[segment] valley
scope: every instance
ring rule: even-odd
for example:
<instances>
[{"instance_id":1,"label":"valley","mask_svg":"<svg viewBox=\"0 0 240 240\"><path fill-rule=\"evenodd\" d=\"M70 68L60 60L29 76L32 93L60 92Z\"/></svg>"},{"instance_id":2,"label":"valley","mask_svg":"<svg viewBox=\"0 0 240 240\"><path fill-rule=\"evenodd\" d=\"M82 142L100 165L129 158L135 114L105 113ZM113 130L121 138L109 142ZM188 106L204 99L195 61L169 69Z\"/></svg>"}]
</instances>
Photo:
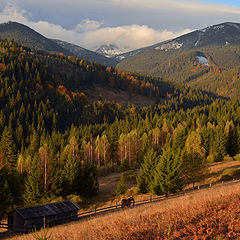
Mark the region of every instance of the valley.
<instances>
[{"instance_id":1,"label":"valley","mask_svg":"<svg viewBox=\"0 0 240 240\"><path fill-rule=\"evenodd\" d=\"M111 205L120 200L132 196L137 200L157 196L169 196L191 189L200 185L225 182L240 179L240 24L227 22L194 31L175 38L129 52L124 52L114 44L101 45L96 52L65 41L47 38L25 25L14 22L0 24L0 178L0 221L6 220L7 214L15 208L31 207L70 200L78 206L81 212ZM65 225L45 230L53 233L52 239L141 239L144 235L151 239L199 239L233 239L239 237L238 223L239 183L204 189L176 198L95 218L82 222ZM90 29L98 23L89 21ZM31 234L23 237L32 239Z\"/></svg>"}]
</instances>

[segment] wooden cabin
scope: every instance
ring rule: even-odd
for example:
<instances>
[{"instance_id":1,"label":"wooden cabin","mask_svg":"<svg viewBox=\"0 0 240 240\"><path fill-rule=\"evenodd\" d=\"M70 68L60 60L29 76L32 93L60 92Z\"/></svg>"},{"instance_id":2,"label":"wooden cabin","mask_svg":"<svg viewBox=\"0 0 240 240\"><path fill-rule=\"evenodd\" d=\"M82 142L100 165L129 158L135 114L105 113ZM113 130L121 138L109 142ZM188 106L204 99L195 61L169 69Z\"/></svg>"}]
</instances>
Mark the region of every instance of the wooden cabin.
<instances>
[{"instance_id":1,"label":"wooden cabin","mask_svg":"<svg viewBox=\"0 0 240 240\"><path fill-rule=\"evenodd\" d=\"M79 208L70 200L65 200L67 201L58 202L40 206L26 208L16 209L8 213L8 229L17 232L24 232L33 230L36 228L38 229L44 226L44 220L46 226L52 226L58 224L69 222L77 219L78 212Z\"/></svg>"}]
</instances>

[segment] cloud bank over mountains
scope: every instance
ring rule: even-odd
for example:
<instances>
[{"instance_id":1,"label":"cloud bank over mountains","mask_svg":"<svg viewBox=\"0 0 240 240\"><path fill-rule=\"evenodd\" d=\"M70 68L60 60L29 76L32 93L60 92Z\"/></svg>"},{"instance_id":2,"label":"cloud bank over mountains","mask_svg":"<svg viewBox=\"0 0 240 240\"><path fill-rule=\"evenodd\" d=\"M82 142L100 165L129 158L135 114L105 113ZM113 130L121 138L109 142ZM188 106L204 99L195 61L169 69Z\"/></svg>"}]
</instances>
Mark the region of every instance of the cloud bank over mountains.
<instances>
[{"instance_id":1,"label":"cloud bank over mountains","mask_svg":"<svg viewBox=\"0 0 240 240\"><path fill-rule=\"evenodd\" d=\"M60 39L93 50L104 44L114 44L126 51L147 46L176 37L195 29L202 28L208 25L215 24L226 21L233 21L240 22L240 8L204 2L196 0L191 1L189 0L120 0L51 0L1 0L0 7L0 23L11 21L16 21L24 24L30 27L49 38Z\"/></svg>"},{"instance_id":2,"label":"cloud bank over mountains","mask_svg":"<svg viewBox=\"0 0 240 240\"><path fill-rule=\"evenodd\" d=\"M103 21L101 22L89 19L84 19L72 29L66 29L59 25L47 22L47 21L36 21L31 20L31 14L20 8L15 5L7 4L5 8L0 12L0 23L11 21L16 21L24 24L35 30L40 33L49 38L58 39L64 40L81 46L89 49L94 50L100 46L104 44L109 44L113 43L118 46L118 47L127 51L146 46L169 39L173 38L177 36L190 31L189 29L179 32L175 32L164 30L156 30L145 25L137 25L137 24L114 27L103 27Z\"/></svg>"}]
</instances>

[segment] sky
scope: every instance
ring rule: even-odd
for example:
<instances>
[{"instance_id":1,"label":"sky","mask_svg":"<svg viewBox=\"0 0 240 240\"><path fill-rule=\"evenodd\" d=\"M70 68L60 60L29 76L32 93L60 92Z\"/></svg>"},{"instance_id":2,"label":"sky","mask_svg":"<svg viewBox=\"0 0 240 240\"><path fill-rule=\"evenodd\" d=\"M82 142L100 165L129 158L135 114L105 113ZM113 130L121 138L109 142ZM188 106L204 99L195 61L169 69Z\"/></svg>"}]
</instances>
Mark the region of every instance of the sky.
<instances>
[{"instance_id":1,"label":"sky","mask_svg":"<svg viewBox=\"0 0 240 240\"><path fill-rule=\"evenodd\" d=\"M240 22L240 0L161 0L0 0L0 23L11 21L16 21L25 24L45 36L49 38L64 40L92 50L95 50L103 44L114 44L125 51L129 51L135 49L147 46L170 39L197 29L201 29L211 25L227 22Z\"/></svg>"}]
</instances>

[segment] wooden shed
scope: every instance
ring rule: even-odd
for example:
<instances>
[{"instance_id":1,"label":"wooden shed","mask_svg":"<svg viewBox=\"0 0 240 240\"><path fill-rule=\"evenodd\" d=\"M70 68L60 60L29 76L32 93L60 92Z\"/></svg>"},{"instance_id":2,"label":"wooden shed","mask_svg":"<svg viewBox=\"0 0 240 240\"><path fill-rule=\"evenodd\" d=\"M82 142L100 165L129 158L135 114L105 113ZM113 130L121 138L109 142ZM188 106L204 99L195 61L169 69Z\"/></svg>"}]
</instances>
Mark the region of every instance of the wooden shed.
<instances>
[{"instance_id":1,"label":"wooden shed","mask_svg":"<svg viewBox=\"0 0 240 240\"><path fill-rule=\"evenodd\" d=\"M46 226L50 226L67 222L78 219L77 218L79 208L70 200L65 200L67 201L58 202L45 205L27 208L16 209L8 213L8 222L9 230L20 232L32 231L35 227L40 229L44 224L44 220L46 225Z\"/></svg>"}]
</instances>

